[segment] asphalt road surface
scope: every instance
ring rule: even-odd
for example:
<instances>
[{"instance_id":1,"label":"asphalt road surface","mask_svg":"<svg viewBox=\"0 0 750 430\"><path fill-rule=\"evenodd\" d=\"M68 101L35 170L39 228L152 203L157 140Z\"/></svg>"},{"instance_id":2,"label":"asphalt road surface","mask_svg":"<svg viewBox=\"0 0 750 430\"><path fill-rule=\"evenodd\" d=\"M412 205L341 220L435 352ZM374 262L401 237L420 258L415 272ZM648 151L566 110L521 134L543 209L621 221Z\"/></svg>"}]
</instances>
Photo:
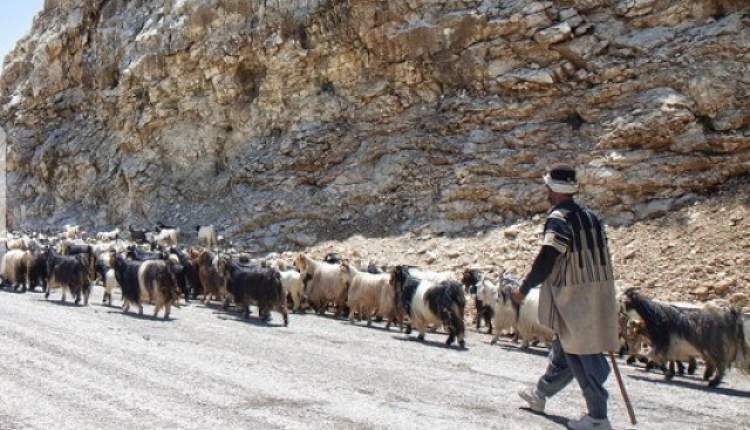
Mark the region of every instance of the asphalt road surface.
<instances>
[{"instance_id":1,"label":"asphalt road surface","mask_svg":"<svg viewBox=\"0 0 750 430\"><path fill-rule=\"evenodd\" d=\"M270 326L253 319L242 322L237 314L195 303L173 311L173 320L165 321L123 314L119 307L100 306L102 290L97 287L87 308L60 304L57 292L46 302L41 293L0 293L0 429L271 429L275 428L386 429L562 429L568 417L579 417L586 407L575 383L547 403L547 417L527 411L515 393L526 384L532 384L545 368L545 350L518 351L509 341L492 346L488 335L469 332L466 351L443 347L444 334L428 334L425 344L375 323L373 328L315 315L291 315L289 327L283 327L276 313ZM719 388L710 391L698 377L682 378L668 384L657 374L626 366L620 362L642 429L750 429L750 380L732 372ZM613 376L609 381L611 417L615 428L631 428Z\"/></svg>"}]
</instances>

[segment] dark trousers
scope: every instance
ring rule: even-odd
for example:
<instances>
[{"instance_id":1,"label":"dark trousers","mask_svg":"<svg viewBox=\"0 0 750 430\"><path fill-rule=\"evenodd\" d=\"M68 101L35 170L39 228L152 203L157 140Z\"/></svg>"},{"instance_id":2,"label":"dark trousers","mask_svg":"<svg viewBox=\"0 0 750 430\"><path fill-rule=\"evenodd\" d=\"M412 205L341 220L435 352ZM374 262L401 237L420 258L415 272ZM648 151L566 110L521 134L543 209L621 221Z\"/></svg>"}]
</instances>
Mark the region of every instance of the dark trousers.
<instances>
[{"instance_id":1,"label":"dark trousers","mask_svg":"<svg viewBox=\"0 0 750 430\"><path fill-rule=\"evenodd\" d=\"M588 413L593 419L607 419L607 405L608 393L603 385L609 374L610 368L603 354L577 355L564 352L559 339L555 339L551 346L548 358L549 362L546 372L538 381L537 390L547 397L551 397L563 389L575 378L581 389L587 404Z\"/></svg>"}]
</instances>

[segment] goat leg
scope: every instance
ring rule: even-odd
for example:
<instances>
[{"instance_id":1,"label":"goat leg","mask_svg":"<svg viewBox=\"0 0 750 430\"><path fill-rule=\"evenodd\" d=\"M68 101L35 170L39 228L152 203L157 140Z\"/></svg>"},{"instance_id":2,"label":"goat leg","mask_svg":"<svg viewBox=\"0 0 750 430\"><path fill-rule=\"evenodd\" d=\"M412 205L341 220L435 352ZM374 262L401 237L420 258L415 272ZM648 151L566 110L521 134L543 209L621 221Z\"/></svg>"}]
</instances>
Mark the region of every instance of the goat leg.
<instances>
[{"instance_id":1,"label":"goat leg","mask_svg":"<svg viewBox=\"0 0 750 430\"><path fill-rule=\"evenodd\" d=\"M690 358L688 366L687 371L689 375L694 375L696 371L697 367L697 360L693 357L694 358Z\"/></svg>"},{"instance_id":2,"label":"goat leg","mask_svg":"<svg viewBox=\"0 0 750 430\"><path fill-rule=\"evenodd\" d=\"M721 365L717 365L716 368L716 372L715 376L709 383L709 387L717 387L721 382L724 376L725 370L723 366Z\"/></svg>"},{"instance_id":3,"label":"goat leg","mask_svg":"<svg viewBox=\"0 0 750 430\"><path fill-rule=\"evenodd\" d=\"M678 375L683 376L685 375L685 367L683 362L682 361L678 361L676 362L677 366L677 369Z\"/></svg>"},{"instance_id":4,"label":"goat leg","mask_svg":"<svg viewBox=\"0 0 750 430\"><path fill-rule=\"evenodd\" d=\"M704 371L703 377L703 381L704 380L708 381L714 373L715 369L713 364L707 361L706 362L706 367Z\"/></svg>"}]
</instances>

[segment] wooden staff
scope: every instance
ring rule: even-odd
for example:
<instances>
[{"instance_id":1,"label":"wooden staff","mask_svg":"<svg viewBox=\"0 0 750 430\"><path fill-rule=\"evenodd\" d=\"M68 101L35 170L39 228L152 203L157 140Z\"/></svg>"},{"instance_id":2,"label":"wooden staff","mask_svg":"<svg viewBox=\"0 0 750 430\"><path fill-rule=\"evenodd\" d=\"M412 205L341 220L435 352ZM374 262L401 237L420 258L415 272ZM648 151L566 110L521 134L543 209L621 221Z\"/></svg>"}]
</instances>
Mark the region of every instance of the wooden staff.
<instances>
[{"instance_id":1,"label":"wooden staff","mask_svg":"<svg viewBox=\"0 0 750 430\"><path fill-rule=\"evenodd\" d=\"M609 354L614 372L626 407L629 417L631 424L635 426L637 423L634 411L628 395L626 391L625 386L615 359L614 353L610 351Z\"/></svg>"}]
</instances>

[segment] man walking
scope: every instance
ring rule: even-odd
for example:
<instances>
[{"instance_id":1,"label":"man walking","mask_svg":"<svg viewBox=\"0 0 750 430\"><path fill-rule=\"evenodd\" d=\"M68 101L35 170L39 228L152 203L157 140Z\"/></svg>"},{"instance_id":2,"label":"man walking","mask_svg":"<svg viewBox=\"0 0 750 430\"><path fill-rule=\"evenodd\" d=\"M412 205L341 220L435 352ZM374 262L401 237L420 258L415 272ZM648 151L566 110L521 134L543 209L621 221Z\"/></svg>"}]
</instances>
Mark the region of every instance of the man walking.
<instances>
[{"instance_id":1,"label":"man walking","mask_svg":"<svg viewBox=\"0 0 750 430\"><path fill-rule=\"evenodd\" d=\"M532 287L542 284L540 293L539 321L554 330L556 337L550 349L548 368L535 386L518 393L534 412L544 413L546 399L563 390L575 377L587 403L588 414L578 420L569 420L568 427L574 430L607 430L612 428L606 414L608 394L603 385L610 371L608 363L602 353L616 350L618 346L617 305L612 265L604 226L597 216L575 202L573 196L577 191L576 171L572 166L554 165L544 178L548 193L548 199L552 207L545 223L542 247L522 285L513 292L513 300L520 304Z\"/></svg>"}]
</instances>

